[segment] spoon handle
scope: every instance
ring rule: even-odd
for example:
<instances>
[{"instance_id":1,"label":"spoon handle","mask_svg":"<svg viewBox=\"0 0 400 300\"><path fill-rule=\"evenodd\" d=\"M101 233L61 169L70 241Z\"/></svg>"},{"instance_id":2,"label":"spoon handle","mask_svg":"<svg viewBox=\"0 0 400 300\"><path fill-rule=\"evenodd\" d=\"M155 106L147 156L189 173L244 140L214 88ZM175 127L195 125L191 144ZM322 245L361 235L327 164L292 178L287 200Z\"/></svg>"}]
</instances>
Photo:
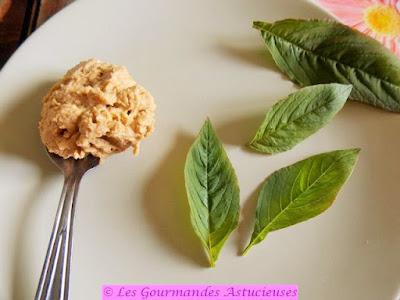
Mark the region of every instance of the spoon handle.
<instances>
[{"instance_id":1,"label":"spoon handle","mask_svg":"<svg viewBox=\"0 0 400 300\"><path fill-rule=\"evenodd\" d=\"M65 176L64 184L51 235L47 252L38 287L35 296L35 300L68 300L70 266L72 242L73 224L75 204L80 182L82 176L74 173Z\"/></svg>"}]
</instances>

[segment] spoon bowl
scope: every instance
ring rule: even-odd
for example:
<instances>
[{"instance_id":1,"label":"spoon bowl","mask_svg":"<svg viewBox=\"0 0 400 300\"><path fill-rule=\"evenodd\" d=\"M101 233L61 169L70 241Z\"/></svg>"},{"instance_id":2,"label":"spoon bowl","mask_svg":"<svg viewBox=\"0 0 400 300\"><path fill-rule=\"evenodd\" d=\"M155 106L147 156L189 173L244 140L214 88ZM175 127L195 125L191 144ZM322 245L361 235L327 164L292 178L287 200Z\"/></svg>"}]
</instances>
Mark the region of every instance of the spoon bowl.
<instances>
[{"instance_id":1,"label":"spoon bowl","mask_svg":"<svg viewBox=\"0 0 400 300\"><path fill-rule=\"evenodd\" d=\"M82 159L78 159L70 158L65 159L57 154L50 152L46 149L47 154L50 159L61 171L64 175L76 172L82 175L87 171L95 167L99 164L100 160L99 158L92 155L89 155Z\"/></svg>"}]
</instances>

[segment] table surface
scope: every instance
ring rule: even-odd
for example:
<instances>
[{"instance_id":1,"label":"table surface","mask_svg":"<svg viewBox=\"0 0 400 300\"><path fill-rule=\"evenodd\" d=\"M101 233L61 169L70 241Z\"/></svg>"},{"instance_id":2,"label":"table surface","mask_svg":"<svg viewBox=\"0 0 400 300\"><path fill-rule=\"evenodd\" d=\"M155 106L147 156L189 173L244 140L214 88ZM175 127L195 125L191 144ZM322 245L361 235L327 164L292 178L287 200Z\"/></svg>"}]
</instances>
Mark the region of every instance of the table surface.
<instances>
[{"instance_id":1,"label":"table surface","mask_svg":"<svg viewBox=\"0 0 400 300\"><path fill-rule=\"evenodd\" d=\"M0 68L6 63L8 59L18 47L33 31L47 20L47 19L74 0L0 0Z\"/></svg>"}]
</instances>

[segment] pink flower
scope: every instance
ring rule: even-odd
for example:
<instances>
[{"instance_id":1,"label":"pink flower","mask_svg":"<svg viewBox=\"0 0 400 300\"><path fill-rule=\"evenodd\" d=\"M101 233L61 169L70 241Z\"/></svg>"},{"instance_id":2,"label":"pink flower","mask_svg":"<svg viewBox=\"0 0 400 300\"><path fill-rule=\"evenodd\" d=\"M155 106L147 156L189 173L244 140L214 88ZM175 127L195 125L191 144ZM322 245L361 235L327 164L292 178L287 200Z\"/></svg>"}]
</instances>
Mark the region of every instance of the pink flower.
<instances>
[{"instance_id":1,"label":"pink flower","mask_svg":"<svg viewBox=\"0 0 400 300\"><path fill-rule=\"evenodd\" d=\"M379 41L400 58L400 0L313 0L318 4L325 9L336 18L343 23L360 31L378 40Z\"/></svg>"}]
</instances>

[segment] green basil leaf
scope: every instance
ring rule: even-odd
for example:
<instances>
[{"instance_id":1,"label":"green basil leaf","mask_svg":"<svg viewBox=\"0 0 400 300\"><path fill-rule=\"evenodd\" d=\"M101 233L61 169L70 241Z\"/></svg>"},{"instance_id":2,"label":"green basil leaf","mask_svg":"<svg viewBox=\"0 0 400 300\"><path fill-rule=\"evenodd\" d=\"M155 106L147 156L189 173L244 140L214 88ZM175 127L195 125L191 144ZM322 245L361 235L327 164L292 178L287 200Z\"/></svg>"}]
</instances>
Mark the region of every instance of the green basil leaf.
<instances>
[{"instance_id":1,"label":"green basil leaf","mask_svg":"<svg viewBox=\"0 0 400 300\"><path fill-rule=\"evenodd\" d=\"M259 29L275 62L282 72L286 73L291 80L302 86L307 86L322 83L330 83L334 82L353 85L351 99L390 111L400 112L400 60L386 48L377 41L359 32L337 22L318 20L301 20L287 19L273 23L254 22L254 28Z\"/></svg>"},{"instance_id":2,"label":"green basil leaf","mask_svg":"<svg viewBox=\"0 0 400 300\"><path fill-rule=\"evenodd\" d=\"M313 86L306 87L292 94L278 102L268 111L264 120L257 132L255 136L249 144L249 147L260 152L272 154L288 150L320 129L330 121L338 111L342 108L350 94L352 88L350 85L334 84L321 84Z\"/></svg>"},{"instance_id":3,"label":"green basil leaf","mask_svg":"<svg viewBox=\"0 0 400 300\"><path fill-rule=\"evenodd\" d=\"M261 242L269 232L284 228L307 220L320 214L331 206L341 187L351 174L358 157L360 149L349 149L324 153L313 156L277 171L267 178L261 188L258 198L258 202L256 210L256 219L253 233L250 242L244 251L243 255L253 246Z\"/></svg>"},{"instance_id":4,"label":"green basil leaf","mask_svg":"<svg viewBox=\"0 0 400 300\"><path fill-rule=\"evenodd\" d=\"M188 153L185 166L185 181L191 214L191 222L195 232L200 239L207 252L209 260L211 266L214 266L223 245L230 234L237 227L239 216L239 188L237 178L234 170L221 143L218 138L209 120L207 119L198 136Z\"/></svg>"}]
</instances>

